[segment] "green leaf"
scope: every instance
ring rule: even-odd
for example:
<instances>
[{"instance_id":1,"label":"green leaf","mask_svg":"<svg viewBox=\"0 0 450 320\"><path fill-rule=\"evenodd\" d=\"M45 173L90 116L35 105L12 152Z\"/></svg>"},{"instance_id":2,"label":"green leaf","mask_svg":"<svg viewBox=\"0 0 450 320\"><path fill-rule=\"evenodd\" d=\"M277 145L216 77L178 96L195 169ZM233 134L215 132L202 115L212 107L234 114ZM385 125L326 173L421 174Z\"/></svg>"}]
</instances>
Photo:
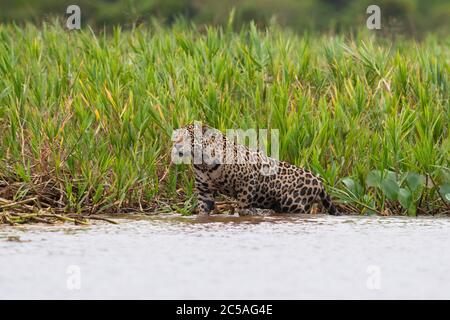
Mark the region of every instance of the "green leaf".
<instances>
[{"instance_id":1,"label":"green leaf","mask_svg":"<svg viewBox=\"0 0 450 320\"><path fill-rule=\"evenodd\" d=\"M396 181L390 179L386 179L381 182L381 188L384 193L388 199L392 200L396 200L398 198L399 188L399 187Z\"/></svg>"},{"instance_id":2,"label":"green leaf","mask_svg":"<svg viewBox=\"0 0 450 320\"><path fill-rule=\"evenodd\" d=\"M408 187L412 193L413 193L423 186L425 182L425 177L419 174L415 173L408 173L406 177L406 182Z\"/></svg>"},{"instance_id":3,"label":"green leaf","mask_svg":"<svg viewBox=\"0 0 450 320\"><path fill-rule=\"evenodd\" d=\"M440 168L438 172L441 179L444 183L445 184L449 184L450 182L450 169L448 168L443 168L445 167L441 168Z\"/></svg>"},{"instance_id":4,"label":"green leaf","mask_svg":"<svg viewBox=\"0 0 450 320\"><path fill-rule=\"evenodd\" d=\"M371 171L370 171L366 178L366 185L370 187L378 187L378 189L381 185L382 178L381 171L377 170L373 170Z\"/></svg>"},{"instance_id":5,"label":"green leaf","mask_svg":"<svg viewBox=\"0 0 450 320\"><path fill-rule=\"evenodd\" d=\"M355 183L353 179L349 177L346 177L342 179L342 183L347 187L347 189L353 192L355 189Z\"/></svg>"},{"instance_id":6,"label":"green leaf","mask_svg":"<svg viewBox=\"0 0 450 320\"><path fill-rule=\"evenodd\" d=\"M395 181L397 181L397 174L394 172L389 170L385 170L383 175L383 179Z\"/></svg>"},{"instance_id":7,"label":"green leaf","mask_svg":"<svg viewBox=\"0 0 450 320\"><path fill-rule=\"evenodd\" d=\"M412 202L412 196L410 191L404 188L400 188L398 194L398 199L401 205L406 209L409 207L411 202Z\"/></svg>"},{"instance_id":8,"label":"green leaf","mask_svg":"<svg viewBox=\"0 0 450 320\"><path fill-rule=\"evenodd\" d=\"M441 186L440 187L439 191L442 197L448 202L450 202L450 184L446 183Z\"/></svg>"},{"instance_id":9,"label":"green leaf","mask_svg":"<svg viewBox=\"0 0 450 320\"><path fill-rule=\"evenodd\" d=\"M349 177L346 177L342 179L342 182L349 191L354 195L359 197L362 195L363 191L362 187L359 183L354 181L353 179Z\"/></svg>"},{"instance_id":10,"label":"green leaf","mask_svg":"<svg viewBox=\"0 0 450 320\"><path fill-rule=\"evenodd\" d=\"M414 203L410 203L412 204L408 207L408 211L409 215L414 216L416 216L416 210L417 208L415 204Z\"/></svg>"},{"instance_id":11,"label":"green leaf","mask_svg":"<svg viewBox=\"0 0 450 320\"><path fill-rule=\"evenodd\" d=\"M409 215L411 215L415 216L416 214L416 206L414 202L413 203L412 195L410 191L404 188L400 188L398 194L398 199L401 205L407 210Z\"/></svg>"}]
</instances>

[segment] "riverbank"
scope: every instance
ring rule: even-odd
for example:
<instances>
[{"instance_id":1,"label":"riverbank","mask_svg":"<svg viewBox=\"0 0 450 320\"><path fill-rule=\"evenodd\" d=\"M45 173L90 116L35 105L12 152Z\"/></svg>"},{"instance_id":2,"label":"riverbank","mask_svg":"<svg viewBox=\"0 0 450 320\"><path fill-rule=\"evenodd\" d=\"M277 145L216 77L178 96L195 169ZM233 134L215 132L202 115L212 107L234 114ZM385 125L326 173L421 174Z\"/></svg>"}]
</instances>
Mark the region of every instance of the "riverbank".
<instances>
[{"instance_id":1,"label":"riverbank","mask_svg":"<svg viewBox=\"0 0 450 320\"><path fill-rule=\"evenodd\" d=\"M174 212L139 212L117 213L89 214L69 214L49 209L38 209L24 203L14 203L10 202L5 206L5 199L0 199L0 203L6 208L0 211L0 225L23 226L34 224L51 226L66 225L89 226L98 222L112 224L118 224L124 221L145 221L143 220L162 221L204 223L248 223L279 222L281 223L299 219L310 219L325 218L329 215L322 210L319 206L315 205L309 214L281 214L277 213L269 215L241 216L237 213L229 202L218 203L218 208L211 214L207 216L199 216L195 214L182 214ZM342 212L342 217L346 217L350 218L362 215L355 211ZM449 217L446 213L436 215L421 215L422 218L429 217L427 218L437 219ZM392 215L388 216L386 214L383 218L406 218L407 216Z\"/></svg>"}]
</instances>

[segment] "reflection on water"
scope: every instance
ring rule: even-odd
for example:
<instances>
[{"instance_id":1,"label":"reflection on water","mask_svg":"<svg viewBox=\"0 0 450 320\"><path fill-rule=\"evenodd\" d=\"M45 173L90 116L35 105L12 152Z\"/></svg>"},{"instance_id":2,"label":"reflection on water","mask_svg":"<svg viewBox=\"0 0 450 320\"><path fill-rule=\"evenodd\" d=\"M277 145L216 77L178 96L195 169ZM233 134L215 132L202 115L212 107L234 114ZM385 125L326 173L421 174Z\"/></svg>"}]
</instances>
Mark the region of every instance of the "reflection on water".
<instances>
[{"instance_id":1,"label":"reflection on water","mask_svg":"<svg viewBox=\"0 0 450 320\"><path fill-rule=\"evenodd\" d=\"M19 227L0 226L0 298L213 298L276 298L450 298L450 219L416 218L338 217L318 216L236 217L209 217L200 220L192 217L161 217L121 220L119 225L100 223L87 227L66 225L53 227L34 225Z\"/></svg>"}]
</instances>

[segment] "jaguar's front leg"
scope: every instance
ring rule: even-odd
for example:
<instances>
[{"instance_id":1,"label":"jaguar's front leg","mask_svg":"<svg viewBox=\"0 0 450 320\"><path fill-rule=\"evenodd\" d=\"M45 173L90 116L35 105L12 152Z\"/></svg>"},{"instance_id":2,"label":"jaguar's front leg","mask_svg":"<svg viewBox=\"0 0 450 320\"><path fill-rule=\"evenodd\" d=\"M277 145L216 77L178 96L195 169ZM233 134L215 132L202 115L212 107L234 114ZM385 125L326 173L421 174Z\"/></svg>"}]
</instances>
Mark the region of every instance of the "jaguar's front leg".
<instances>
[{"instance_id":1,"label":"jaguar's front leg","mask_svg":"<svg viewBox=\"0 0 450 320\"><path fill-rule=\"evenodd\" d=\"M195 185L197 197L197 210L199 215L208 215L214 208L215 203L214 198L214 191L209 188L207 184L204 183L197 179L195 181Z\"/></svg>"},{"instance_id":2,"label":"jaguar's front leg","mask_svg":"<svg viewBox=\"0 0 450 320\"><path fill-rule=\"evenodd\" d=\"M275 211L271 209L267 209L250 207L239 207L238 210L240 216L267 216L272 215L276 213Z\"/></svg>"},{"instance_id":3,"label":"jaguar's front leg","mask_svg":"<svg viewBox=\"0 0 450 320\"><path fill-rule=\"evenodd\" d=\"M275 213L275 211L268 209L264 209L255 207L256 203L255 204L256 179L250 179L249 183L243 186L238 192L237 201L238 199L238 211L239 215L244 216L252 215L253 216L263 216L270 215Z\"/></svg>"},{"instance_id":4,"label":"jaguar's front leg","mask_svg":"<svg viewBox=\"0 0 450 320\"><path fill-rule=\"evenodd\" d=\"M252 207L253 201L253 191L252 187L248 187L250 188L242 188L238 193L237 198L238 206L237 210L240 216L253 215L257 215L257 213L256 209Z\"/></svg>"},{"instance_id":5,"label":"jaguar's front leg","mask_svg":"<svg viewBox=\"0 0 450 320\"><path fill-rule=\"evenodd\" d=\"M240 216L254 216L258 215L258 213L256 209L251 207L247 207L249 208L238 208L239 217Z\"/></svg>"}]
</instances>

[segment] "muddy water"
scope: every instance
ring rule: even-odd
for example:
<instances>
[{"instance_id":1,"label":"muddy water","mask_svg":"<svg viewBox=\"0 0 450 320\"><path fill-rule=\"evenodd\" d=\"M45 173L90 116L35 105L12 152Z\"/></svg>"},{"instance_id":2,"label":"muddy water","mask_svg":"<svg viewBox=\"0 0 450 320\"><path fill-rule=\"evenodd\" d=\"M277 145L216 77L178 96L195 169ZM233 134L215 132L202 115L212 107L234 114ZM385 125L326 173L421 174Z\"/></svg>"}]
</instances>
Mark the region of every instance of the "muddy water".
<instances>
[{"instance_id":1,"label":"muddy water","mask_svg":"<svg viewBox=\"0 0 450 320\"><path fill-rule=\"evenodd\" d=\"M416 218L333 217L311 216L248 218L212 218L201 221L191 218L150 218L134 220L121 220L119 225L100 223L87 227L62 226L54 227L42 226L10 227L0 226L0 298L195 298L256 298L345 298L450 298L450 218Z\"/></svg>"}]
</instances>

